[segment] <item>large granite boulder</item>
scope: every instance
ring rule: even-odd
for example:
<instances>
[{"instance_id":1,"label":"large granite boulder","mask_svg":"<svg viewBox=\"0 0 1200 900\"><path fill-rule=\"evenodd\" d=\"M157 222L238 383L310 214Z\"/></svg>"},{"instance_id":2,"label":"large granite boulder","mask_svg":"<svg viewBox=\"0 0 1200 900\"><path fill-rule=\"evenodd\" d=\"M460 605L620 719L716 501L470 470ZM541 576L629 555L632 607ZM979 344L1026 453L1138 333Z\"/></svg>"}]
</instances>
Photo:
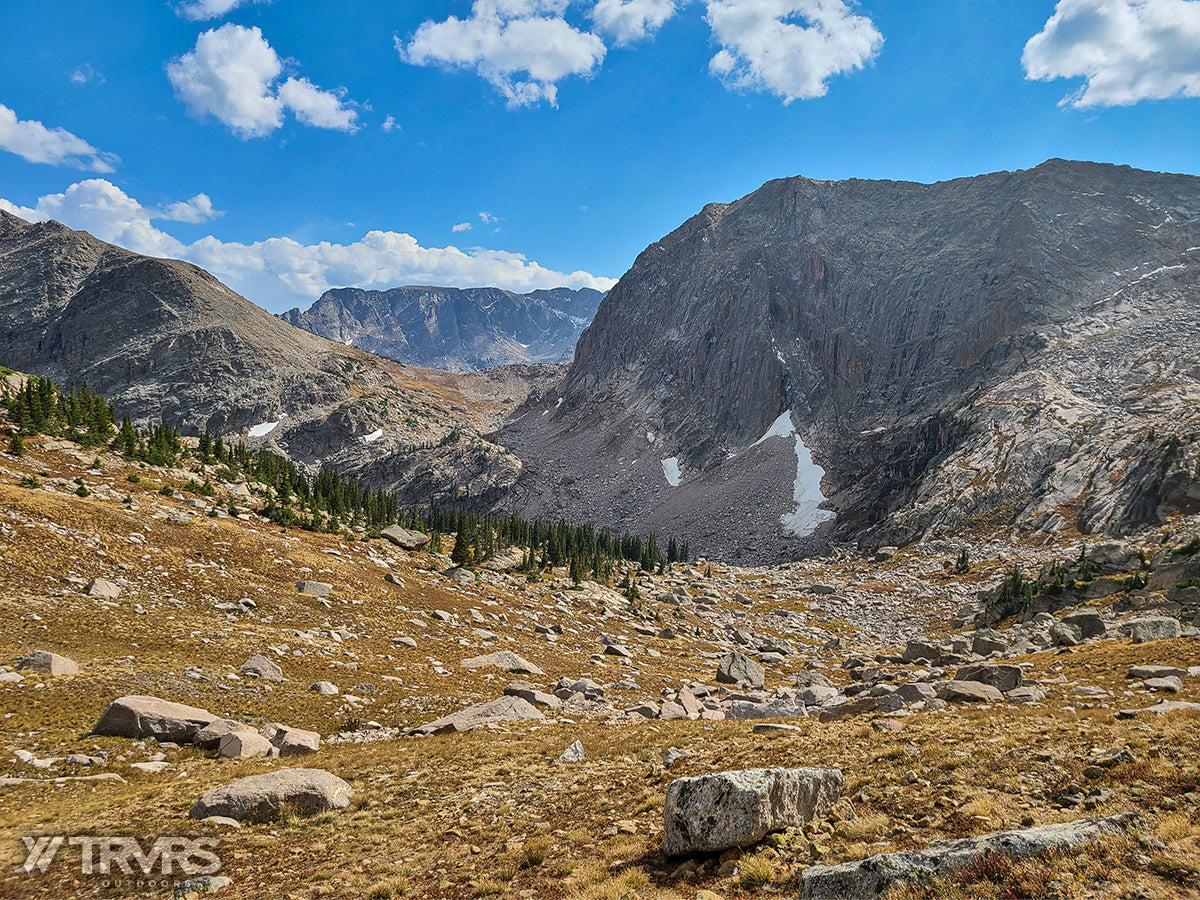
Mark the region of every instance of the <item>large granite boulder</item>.
<instances>
[{"instance_id":1,"label":"large granite boulder","mask_svg":"<svg viewBox=\"0 0 1200 900\"><path fill-rule=\"evenodd\" d=\"M667 855L717 852L732 848L752 845L769 833L805 823L828 812L840 797L843 786L841 770L812 768L778 769L730 771L674 780L668 788L664 810L663 848Z\"/></svg>"},{"instance_id":2,"label":"large granite boulder","mask_svg":"<svg viewBox=\"0 0 1200 900\"><path fill-rule=\"evenodd\" d=\"M381 530L381 536L396 545L407 551L418 551L429 542L430 536L421 532L406 529L398 525L393 525Z\"/></svg>"},{"instance_id":3,"label":"large granite boulder","mask_svg":"<svg viewBox=\"0 0 1200 900\"><path fill-rule=\"evenodd\" d=\"M539 675L544 675L543 670L510 650L501 650L488 654L462 660L460 666L467 668L473 668L496 667L512 673Z\"/></svg>"},{"instance_id":4,"label":"large granite boulder","mask_svg":"<svg viewBox=\"0 0 1200 900\"><path fill-rule=\"evenodd\" d=\"M716 674L716 679L719 683L730 684L739 684L755 688L763 688L765 681L765 673L763 667L754 660L739 652L733 651L723 657L719 664Z\"/></svg>"},{"instance_id":5,"label":"large granite boulder","mask_svg":"<svg viewBox=\"0 0 1200 900\"><path fill-rule=\"evenodd\" d=\"M1008 665L968 665L960 668L955 675L956 680L964 682L974 682L990 685L1003 693L1021 686L1023 682L1022 670L1018 666Z\"/></svg>"},{"instance_id":6,"label":"large granite boulder","mask_svg":"<svg viewBox=\"0 0 1200 900\"><path fill-rule=\"evenodd\" d=\"M519 697L506 695L494 700L478 703L425 724L412 730L413 734L432 735L468 731L491 722L525 720L544 720L542 713L530 703Z\"/></svg>"}]
</instances>

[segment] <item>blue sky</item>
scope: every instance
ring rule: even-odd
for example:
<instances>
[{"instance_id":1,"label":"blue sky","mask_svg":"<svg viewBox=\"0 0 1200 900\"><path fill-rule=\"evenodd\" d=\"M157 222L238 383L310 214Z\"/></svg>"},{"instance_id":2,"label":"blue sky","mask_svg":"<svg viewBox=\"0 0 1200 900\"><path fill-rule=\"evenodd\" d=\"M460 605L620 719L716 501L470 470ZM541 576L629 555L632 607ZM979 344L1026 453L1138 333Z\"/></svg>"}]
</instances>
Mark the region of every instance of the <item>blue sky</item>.
<instances>
[{"instance_id":1,"label":"blue sky","mask_svg":"<svg viewBox=\"0 0 1200 900\"><path fill-rule=\"evenodd\" d=\"M272 312L309 303L327 287L349 284L380 288L409 283L499 286L519 290L563 284L608 287L642 250L709 202L732 200L779 176L937 180L1032 165L1054 156L1200 174L1200 0L562 0L412 0L406 3L225 0L130 0L114 3L48 1L0 5L0 206L30 218L55 218L137 251L190 258Z\"/></svg>"}]
</instances>

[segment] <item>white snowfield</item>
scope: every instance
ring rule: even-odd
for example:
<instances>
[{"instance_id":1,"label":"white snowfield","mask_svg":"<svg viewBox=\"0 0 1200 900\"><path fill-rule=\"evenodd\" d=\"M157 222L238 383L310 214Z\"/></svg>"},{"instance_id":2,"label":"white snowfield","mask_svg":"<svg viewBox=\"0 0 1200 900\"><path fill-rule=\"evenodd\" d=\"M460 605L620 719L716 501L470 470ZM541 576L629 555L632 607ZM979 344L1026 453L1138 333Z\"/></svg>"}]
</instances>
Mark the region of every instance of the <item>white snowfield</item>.
<instances>
[{"instance_id":1,"label":"white snowfield","mask_svg":"<svg viewBox=\"0 0 1200 900\"><path fill-rule=\"evenodd\" d=\"M681 479L681 471L677 457L662 459L662 464L664 475L668 483L672 487L678 487Z\"/></svg>"},{"instance_id":2,"label":"white snowfield","mask_svg":"<svg viewBox=\"0 0 1200 900\"><path fill-rule=\"evenodd\" d=\"M377 429L377 430L369 434L363 436L362 439L364 443L370 443L382 437L383 433L383 429Z\"/></svg>"},{"instance_id":3,"label":"white snowfield","mask_svg":"<svg viewBox=\"0 0 1200 900\"><path fill-rule=\"evenodd\" d=\"M796 430L790 412L786 411L778 417L753 446L757 446L770 438L794 438L794 445L797 458L797 472L793 487L794 512L784 514L780 520L785 532L797 537L803 537L811 534L823 523L837 517L834 513L820 508L819 504L825 499L820 486L825 471L813 461L811 453Z\"/></svg>"},{"instance_id":4,"label":"white snowfield","mask_svg":"<svg viewBox=\"0 0 1200 900\"><path fill-rule=\"evenodd\" d=\"M249 429L249 437L254 438L264 437L270 433L280 425L280 420L270 422L265 422L254 426Z\"/></svg>"}]
</instances>

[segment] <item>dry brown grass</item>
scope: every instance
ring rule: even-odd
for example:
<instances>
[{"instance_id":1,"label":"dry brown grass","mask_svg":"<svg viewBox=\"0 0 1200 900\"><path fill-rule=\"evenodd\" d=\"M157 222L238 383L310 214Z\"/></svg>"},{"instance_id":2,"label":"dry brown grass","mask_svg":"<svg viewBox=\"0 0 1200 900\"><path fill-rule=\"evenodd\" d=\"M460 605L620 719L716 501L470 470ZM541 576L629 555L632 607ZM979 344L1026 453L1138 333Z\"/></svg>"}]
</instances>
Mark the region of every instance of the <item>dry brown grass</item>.
<instances>
[{"instance_id":1,"label":"dry brown grass","mask_svg":"<svg viewBox=\"0 0 1200 900\"><path fill-rule=\"evenodd\" d=\"M276 822L220 832L185 817L198 794L217 784L281 765L270 761L221 762L191 750L165 751L172 768L158 776L129 769L156 749L118 738L83 738L110 698L131 693L156 694L256 724L277 720L330 733L354 718L403 727L500 692L505 674L462 671L457 661L487 649L457 643L470 628L415 627L408 620L438 608L467 620L469 608L509 613L507 623L489 619L486 628L548 672L612 682L633 669L588 661L595 645L539 642L519 610L558 620L544 609L565 579L538 584L482 583L459 590L426 570L431 561L380 545L204 517L184 527L151 516L157 506L179 513L183 500L158 497L155 477L126 483L123 463L106 461L106 479L135 496L136 513L113 501L28 490L15 484L23 471L73 479L91 462L64 454L34 454L21 460L0 459L0 521L0 659L9 660L36 646L64 653L82 664L79 676L0 686L0 744L48 755L103 749L128 783L0 786L0 832L18 837L33 832L220 835L222 859L240 897L437 897L546 896L671 898L705 887L722 894L763 892L803 866L922 846L934 839L978 834L1030 814L1039 824L1082 816L1052 806L1053 791L1079 778L1090 748L1129 746L1138 759L1085 784L1113 791L1110 809L1140 809L1182 867L1196 858L1197 716L1115 722L1108 708L1061 710L1061 698L1036 708L955 709L910 716L899 733L878 733L860 721L806 722L798 735L771 740L753 736L746 722L650 722L613 728L591 718L380 744L329 745L305 761L348 779L357 792L350 810L311 818L289 815ZM778 859L751 848L740 862L739 875L716 877L716 859L696 858L706 869L689 884L669 877L681 861L661 856L662 803L671 779L715 770L796 764L840 767L857 815L774 841ZM1172 641L1150 646L1108 641L1065 656L1032 654L1032 678L1058 674L1120 692L1128 665L1150 662L1200 665L1196 642ZM619 697L631 701L710 675L709 642L645 640L663 656L638 662L640 692ZM102 896L103 887L62 862L38 877L13 876L23 857L21 841L5 841L0 896ZM1184 868L1133 869L1120 854L1104 859L1109 886L1144 882L1152 896L1179 895ZM250 653L288 644L280 663L288 680L276 686L226 678ZM133 582L112 609L65 588L58 579L116 574ZM377 688L358 710L306 690L316 680ZM330 623L364 635L342 643L299 641L293 632ZM329 608L294 591L301 576L336 584ZM245 596L260 604L256 616L234 619L215 613L213 603ZM553 762L575 738L583 741L588 759L576 767ZM370 555L383 557L406 581L404 588L385 584ZM659 767L667 745L695 751L668 773ZM40 775L3 752L0 775ZM615 822L629 820L637 833L605 834ZM390 643L397 634L413 634L415 651ZM835 670L838 655L809 653ZM195 665L208 681L187 678L184 667ZM758 573L754 597L771 594ZM455 674L439 678L429 656ZM1043 749L1055 751L1051 762L1034 758ZM1016 877L1037 883L1034 869ZM1121 896L1107 885L1096 896Z\"/></svg>"}]
</instances>

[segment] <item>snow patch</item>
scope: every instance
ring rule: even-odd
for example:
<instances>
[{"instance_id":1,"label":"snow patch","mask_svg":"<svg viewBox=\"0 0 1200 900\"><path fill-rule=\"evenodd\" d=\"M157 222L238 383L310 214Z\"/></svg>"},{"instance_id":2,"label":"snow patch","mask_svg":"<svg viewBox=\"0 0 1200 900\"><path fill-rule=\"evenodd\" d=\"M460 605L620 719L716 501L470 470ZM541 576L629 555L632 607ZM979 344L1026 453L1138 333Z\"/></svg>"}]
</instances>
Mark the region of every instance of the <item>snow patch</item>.
<instances>
[{"instance_id":1,"label":"snow patch","mask_svg":"<svg viewBox=\"0 0 1200 900\"><path fill-rule=\"evenodd\" d=\"M649 443L653 444L656 439L656 435L651 431L646 431L646 437Z\"/></svg>"},{"instance_id":2,"label":"snow patch","mask_svg":"<svg viewBox=\"0 0 1200 900\"><path fill-rule=\"evenodd\" d=\"M786 411L779 416L768 429L752 446L757 446L772 437L789 437L795 433L795 428L791 418L791 411Z\"/></svg>"},{"instance_id":3,"label":"snow patch","mask_svg":"<svg viewBox=\"0 0 1200 900\"><path fill-rule=\"evenodd\" d=\"M825 471L813 461L811 454L798 434L795 437L795 450L797 458L797 473L793 488L793 501L796 506L795 511L783 515L780 520L785 532L797 537L802 537L812 534L822 523L837 518L834 513L820 508L819 505L824 499L820 486Z\"/></svg>"},{"instance_id":4,"label":"snow patch","mask_svg":"<svg viewBox=\"0 0 1200 900\"><path fill-rule=\"evenodd\" d=\"M249 437L254 438L258 438L266 436L279 426L280 420L270 422L265 422L254 426L249 429Z\"/></svg>"},{"instance_id":5,"label":"snow patch","mask_svg":"<svg viewBox=\"0 0 1200 900\"><path fill-rule=\"evenodd\" d=\"M377 430L369 434L363 436L362 439L364 443L370 443L379 439L383 434L383 429L377 429Z\"/></svg>"},{"instance_id":6,"label":"snow patch","mask_svg":"<svg viewBox=\"0 0 1200 900\"><path fill-rule=\"evenodd\" d=\"M681 478L681 472L677 456L662 460L663 473L668 483L671 487L675 487L679 486Z\"/></svg>"}]
</instances>

